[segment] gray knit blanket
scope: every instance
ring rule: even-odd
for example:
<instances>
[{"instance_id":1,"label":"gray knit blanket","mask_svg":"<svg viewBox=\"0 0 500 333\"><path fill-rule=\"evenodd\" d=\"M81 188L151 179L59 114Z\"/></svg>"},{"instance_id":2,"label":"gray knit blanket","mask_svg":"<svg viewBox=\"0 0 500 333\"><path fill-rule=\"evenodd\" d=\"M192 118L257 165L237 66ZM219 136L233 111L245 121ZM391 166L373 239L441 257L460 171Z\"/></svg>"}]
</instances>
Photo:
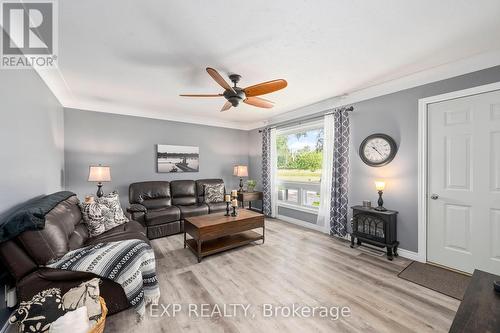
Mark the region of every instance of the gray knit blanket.
<instances>
[{"instance_id":1,"label":"gray knit blanket","mask_svg":"<svg viewBox=\"0 0 500 333\"><path fill-rule=\"evenodd\" d=\"M160 296L160 291L156 274L155 262L155 258L153 250L146 242L139 240L125 240L115 242L101 243L72 251L68 253L54 262L49 263L47 267L66 270L84 272L91 272L101 277L109 279L121 285L130 304L135 308L141 319L145 316L145 306L150 303L157 304Z\"/></svg>"}]
</instances>

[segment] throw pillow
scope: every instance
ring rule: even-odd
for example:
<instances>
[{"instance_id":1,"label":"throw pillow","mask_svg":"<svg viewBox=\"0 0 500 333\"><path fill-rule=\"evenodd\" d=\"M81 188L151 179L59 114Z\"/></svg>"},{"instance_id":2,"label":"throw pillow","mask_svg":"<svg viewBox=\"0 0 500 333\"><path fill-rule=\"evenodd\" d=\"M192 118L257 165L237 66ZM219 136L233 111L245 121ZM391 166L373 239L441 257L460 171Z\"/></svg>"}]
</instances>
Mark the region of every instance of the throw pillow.
<instances>
[{"instance_id":1,"label":"throw pillow","mask_svg":"<svg viewBox=\"0 0 500 333\"><path fill-rule=\"evenodd\" d=\"M102 204L95 202L90 203L81 203L80 206L82 213L83 218L88 228L90 237L94 237L99 235L106 231L106 225L114 224L114 215L109 208Z\"/></svg>"},{"instance_id":2,"label":"throw pillow","mask_svg":"<svg viewBox=\"0 0 500 333\"><path fill-rule=\"evenodd\" d=\"M62 297L64 308L69 311L75 310L81 307L86 307L87 309L88 316L91 326L94 326L101 317L102 311L99 299L100 293L99 286L100 278L95 278L91 280L83 283L76 287L71 289L66 293Z\"/></svg>"},{"instance_id":3,"label":"throw pillow","mask_svg":"<svg viewBox=\"0 0 500 333\"><path fill-rule=\"evenodd\" d=\"M224 184L208 184L204 185L204 193L205 203L216 203L223 202L224 200Z\"/></svg>"},{"instance_id":4,"label":"throw pillow","mask_svg":"<svg viewBox=\"0 0 500 333\"><path fill-rule=\"evenodd\" d=\"M96 202L100 203L104 205L112 212L113 216L113 224L106 225L106 230L108 230L125 223L129 221L122 210L118 194L115 190L115 192L110 193L96 199Z\"/></svg>"},{"instance_id":5,"label":"throw pillow","mask_svg":"<svg viewBox=\"0 0 500 333\"><path fill-rule=\"evenodd\" d=\"M56 288L45 290L33 296L30 301L25 301L21 302L17 310L13 313L9 319L9 324L19 323L19 332L28 332L32 333L37 332L48 332L51 324L52 323L67 312L63 305L60 289Z\"/></svg>"},{"instance_id":6,"label":"throw pillow","mask_svg":"<svg viewBox=\"0 0 500 333\"><path fill-rule=\"evenodd\" d=\"M89 322L87 312L87 308L84 306L72 311L66 313L66 314L59 318L50 325L49 333L69 333L67 332L76 333L88 333L93 326Z\"/></svg>"}]
</instances>

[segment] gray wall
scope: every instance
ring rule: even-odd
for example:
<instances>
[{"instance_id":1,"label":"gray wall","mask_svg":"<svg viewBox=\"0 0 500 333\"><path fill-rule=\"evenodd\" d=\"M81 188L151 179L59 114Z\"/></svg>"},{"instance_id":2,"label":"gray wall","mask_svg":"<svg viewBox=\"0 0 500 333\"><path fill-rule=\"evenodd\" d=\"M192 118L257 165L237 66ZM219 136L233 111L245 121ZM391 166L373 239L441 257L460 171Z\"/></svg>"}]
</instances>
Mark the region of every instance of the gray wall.
<instances>
[{"instance_id":1,"label":"gray wall","mask_svg":"<svg viewBox=\"0 0 500 333\"><path fill-rule=\"evenodd\" d=\"M64 164L64 133L63 108L34 70L1 70L0 79L0 99L1 103L0 140L2 144L0 159L0 219L14 209L17 205L35 197L45 194L61 190L62 186L62 176ZM0 321L0 329L7 320L10 311L6 308L4 300L4 282L6 271L0 264Z\"/></svg>"},{"instance_id":2,"label":"gray wall","mask_svg":"<svg viewBox=\"0 0 500 333\"><path fill-rule=\"evenodd\" d=\"M87 182L89 165L102 164L111 166L112 182L104 184L104 191L118 190L123 205L128 204L128 187L130 183L139 181L214 178L223 178L229 190L238 188L239 178L232 176L233 166L237 164L248 165L248 132L246 131L160 120L70 109L65 109L65 144L66 188L77 193L80 198L96 192L96 184ZM199 146L200 152L200 171L195 173L156 173L156 144Z\"/></svg>"},{"instance_id":3,"label":"gray wall","mask_svg":"<svg viewBox=\"0 0 500 333\"><path fill-rule=\"evenodd\" d=\"M374 204L378 198L374 185L374 179L385 179L387 185L384 194L385 207L400 211L398 218L398 237L401 244L401 248L412 251L418 251L417 194L418 166L418 144L417 140L418 122L418 99L481 85L500 81L500 66L487 69L405 90L353 104L355 110L351 115L351 141L350 158L351 164L349 196L350 205L360 204L362 200L371 200ZM393 161L389 165L378 168L369 167L362 162L358 155L358 148L364 138L369 135L377 132L385 133L392 136L398 144L398 153ZM256 129L249 134L251 147L249 151L257 151L261 149L260 135ZM261 157L250 155L250 165L257 164L261 161ZM259 174L253 176L261 182Z\"/></svg>"},{"instance_id":4,"label":"gray wall","mask_svg":"<svg viewBox=\"0 0 500 333\"><path fill-rule=\"evenodd\" d=\"M0 140L2 147L0 158L0 182L1 186L0 197L0 215L14 206L34 197L60 190L63 186L62 182L64 163L64 131L63 108L35 71L30 69L24 70L2 70L0 77L0 99L1 103Z\"/></svg>"}]
</instances>

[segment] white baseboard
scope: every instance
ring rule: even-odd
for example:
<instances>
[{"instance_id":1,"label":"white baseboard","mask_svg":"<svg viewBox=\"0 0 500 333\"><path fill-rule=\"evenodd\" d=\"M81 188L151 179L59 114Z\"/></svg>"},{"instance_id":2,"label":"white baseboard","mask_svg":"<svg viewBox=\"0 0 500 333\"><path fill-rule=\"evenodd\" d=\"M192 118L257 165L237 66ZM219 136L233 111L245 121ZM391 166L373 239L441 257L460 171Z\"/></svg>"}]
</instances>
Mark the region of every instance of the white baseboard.
<instances>
[{"instance_id":1,"label":"white baseboard","mask_svg":"<svg viewBox=\"0 0 500 333\"><path fill-rule=\"evenodd\" d=\"M398 247L398 254L402 257L412 260L425 263L426 262L425 258L421 258L421 257L419 254L419 253L403 249L399 249Z\"/></svg>"}]
</instances>

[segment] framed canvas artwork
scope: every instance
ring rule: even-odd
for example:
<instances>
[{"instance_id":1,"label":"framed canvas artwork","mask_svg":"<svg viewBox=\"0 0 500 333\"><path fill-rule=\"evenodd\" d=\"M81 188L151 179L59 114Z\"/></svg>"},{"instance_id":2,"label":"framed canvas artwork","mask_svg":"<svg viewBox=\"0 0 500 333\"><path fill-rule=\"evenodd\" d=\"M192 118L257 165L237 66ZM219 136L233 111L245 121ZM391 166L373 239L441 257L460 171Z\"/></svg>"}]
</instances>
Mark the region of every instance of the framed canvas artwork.
<instances>
[{"instance_id":1,"label":"framed canvas artwork","mask_svg":"<svg viewBox=\"0 0 500 333\"><path fill-rule=\"evenodd\" d=\"M197 172L199 171L199 147L167 145L157 144L157 171L160 173Z\"/></svg>"}]
</instances>

